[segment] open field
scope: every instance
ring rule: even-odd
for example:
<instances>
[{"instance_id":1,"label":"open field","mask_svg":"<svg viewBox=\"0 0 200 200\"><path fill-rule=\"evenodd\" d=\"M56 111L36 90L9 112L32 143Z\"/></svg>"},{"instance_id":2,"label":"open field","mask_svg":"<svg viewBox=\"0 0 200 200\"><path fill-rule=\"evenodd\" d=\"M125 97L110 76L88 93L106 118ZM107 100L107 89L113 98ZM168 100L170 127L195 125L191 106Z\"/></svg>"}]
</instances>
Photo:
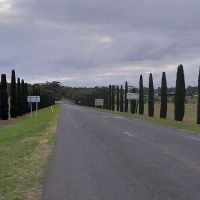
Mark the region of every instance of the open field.
<instances>
[{"instance_id":1,"label":"open field","mask_svg":"<svg viewBox=\"0 0 200 200\"><path fill-rule=\"evenodd\" d=\"M107 110L103 110L98 108L94 108L100 111L106 112L110 112L116 114L136 119L150 121L148 122L155 123L161 125L169 126L178 129L188 131L198 134L200 134L200 125L197 125L196 122L196 117L197 119L196 113L197 113L196 109L197 105L195 104L186 104L185 114L184 121L182 122L178 122L174 120L174 108L173 104L169 104L168 107L168 114L167 119L161 119L159 118L160 106L159 104L155 104L155 116L153 117L148 117L147 112L147 104L145 104L145 114L143 115L138 115L126 113L123 112L123 113Z\"/></svg>"},{"instance_id":2,"label":"open field","mask_svg":"<svg viewBox=\"0 0 200 200\"><path fill-rule=\"evenodd\" d=\"M59 111L59 105L54 105L54 114L49 107L39 111L39 115L37 119L36 118L30 119L29 116L23 119L17 120L12 123L0 128L0 199L9 199L7 200L16 199L23 200L32 199L30 200L40 199L42 194L43 184L47 166L49 157L51 154L52 148L55 141L55 134L57 126L58 117Z\"/></svg>"}]
</instances>

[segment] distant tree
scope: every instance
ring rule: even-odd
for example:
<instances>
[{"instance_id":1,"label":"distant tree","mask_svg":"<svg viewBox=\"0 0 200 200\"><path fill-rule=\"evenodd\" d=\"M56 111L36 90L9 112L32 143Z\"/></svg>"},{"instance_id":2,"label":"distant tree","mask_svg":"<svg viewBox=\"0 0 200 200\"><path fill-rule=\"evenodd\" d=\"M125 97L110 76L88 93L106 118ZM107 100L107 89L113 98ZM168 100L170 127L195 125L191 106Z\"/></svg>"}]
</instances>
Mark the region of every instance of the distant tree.
<instances>
[{"instance_id":1,"label":"distant tree","mask_svg":"<svg viewBox=\"0 0 200 200\"><path fill-rule=\"evenodd\" d=\"M140 76L139 91L139 114L143 115L144 113L144 99L143 84L143 78L141 74Z\"/></svg>"},{"instance_id":2,"label":"distant tree","mask_svg":"<svg viewBox=\"0 0 200 200\"><path fill-rule=\"evenodd\" d=\"M119 106L120 99L119 86L117 86L117 111L119 111L120 105Z\"/></svg>"},{"instance_id":3,"label":"distant tree","mask_svg":"<svg viewBox=\"0 0 200 200\"><path fill-rule=\"evenodd\" d=\"M123 95L123 86L121 86L120 93L120 112L123 112L124 108L123 110L124 105L124 101L123 98L124 100Z\"/></svg>"},{"instance_id":4,"label":"distant tree","mask_svg":"<svg viewBox=\"0 0 200 200\"><path fill-rule=\"evenodd\" d=\"M176 88L174 102L174 112L175 120L178 121L183 121L184 116L185 112L185 80L183 67L182 63L180 66L179 64L177 71Z\"/></svg>"},{"instance_id":5,"label":"distant tree","mask_svg":"<svg viewBox=\"0 0 200 200\"><path fill-rule=\"evenodd\" d=\"M1 113L1 119L4 120L8 120L9 114L9 107L8 100L7 85L6 75L4 74L2 74L1 77L1 88L0 86L1 94L1 109L0 107Z\"/></svg>"},{"instance_id":6,"label":"distant tree","mask_svg":"<svg viewBox=\"0 0 200 200\"><path fill-rule=\"evenodd\" d=\"M11 80L10 95L10 114L11 118L16 118L17 116L17 94L16 81L15 70L12 70Z\"/></svg>"},{"instance_id":7,"label":"distant tree","mask_svg":"<svg viewBox=\"0 0 200 200\"><path fill-rule=\"evenodd\" d=\"M161 92L161 103L160 114L160 118L166 118L167 116L167 84L166 75L164 71L162 75Z\"/></svg>"},{"instance_id":8,"label":"distant tree","mask_svg":"<svg viewBox=\"0 0 200 200\"><path fill-rule=\"evenodd\" d=\"M128 112L128 101L127 97L128 89L128 83L126 80L125 85L125 112Z\"/></svg>"},{"instance_id":9,"label":"distant tree","mask_svg":"<svg viewBox=\"0 0 200 200\"><path fill-rule=\"evenodd\" d=\"M114 112L115 108L115 87L116 86L112 85L112 109Z\"/></svg>"},{"instance_id":10,"label":"distant tree","mask_svg":"<svg viewBox=\"0 0 200 200\"><path fill-rule=\"evenodd\" d=\"M112 92L111 85L109 85L109 110L113 109L112 108Z\"/></svg>"},{"instance_id":11,"label":"distant tree","mask_svg":"<svg viewBox=\"0 0 200 200\"><path fill-rule=\"evenodd\" d=\"M198 98L197 111L197 124L200 124L200 70L199 68L199 72L198 83Z\"/></svg>"},{"instance_id":12,"label":"distant tree","mask_svg":"<svg viewBox=\"0 0 200 200\"><path fill-rule=\"evenodd\" d=\"M22 105L22 96L21 87L20 78L18 78L17 81L17 115L20 116L22 115L22 110L23 112Z\"/></svg>"},{"instance_id":13,"label":"distant tree","mask_svg":"<svg viewBox=\"0 0 200 200\"><path fill-rule=\"evenodd\" d=\"M148 102L148 115L151 117L155 116L154 115L154 91L153 78L152 73L150 73L149 80L149 87Z\"/></svg>"}]
</instances>

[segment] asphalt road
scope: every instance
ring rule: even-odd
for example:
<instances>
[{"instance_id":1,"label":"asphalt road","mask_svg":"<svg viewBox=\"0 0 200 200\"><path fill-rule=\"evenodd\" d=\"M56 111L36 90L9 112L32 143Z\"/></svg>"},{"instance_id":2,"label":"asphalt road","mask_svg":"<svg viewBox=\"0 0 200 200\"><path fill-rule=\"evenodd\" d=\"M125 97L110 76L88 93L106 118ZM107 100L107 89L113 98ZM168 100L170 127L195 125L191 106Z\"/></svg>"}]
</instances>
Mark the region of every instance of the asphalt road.
<instances>
[{"instance_id":1,"label":"asphalt road","mask_svg":"<svg viewBox=\"0 0 200 200\"><path fill-rule=\"evenodd\" d=\"M200 137L192 134L170 128L158 126L142 121L129 119L77 106L63 104L62 108L56 143L53 156L50 162L45 188L44 195L44 200L200 200Z\"/></svg>"}]
</instances>

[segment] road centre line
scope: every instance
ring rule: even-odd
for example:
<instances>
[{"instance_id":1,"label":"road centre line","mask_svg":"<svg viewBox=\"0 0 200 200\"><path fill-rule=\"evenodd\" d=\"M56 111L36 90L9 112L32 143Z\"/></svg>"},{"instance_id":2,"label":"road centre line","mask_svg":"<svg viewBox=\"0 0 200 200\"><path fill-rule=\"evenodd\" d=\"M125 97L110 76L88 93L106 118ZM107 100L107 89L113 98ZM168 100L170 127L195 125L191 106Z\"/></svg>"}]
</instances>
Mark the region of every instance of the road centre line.
<instances>
[{"instance_id":1,"label":"road centre line","mask_svg":"<svg viewBox=\"0 0 200 200\"><path fill-rule=\"evenodd\" d=\"M135 138L135 136L129 133L124 131L123 133L133 138Z\"/></svg>"}]
</instances>

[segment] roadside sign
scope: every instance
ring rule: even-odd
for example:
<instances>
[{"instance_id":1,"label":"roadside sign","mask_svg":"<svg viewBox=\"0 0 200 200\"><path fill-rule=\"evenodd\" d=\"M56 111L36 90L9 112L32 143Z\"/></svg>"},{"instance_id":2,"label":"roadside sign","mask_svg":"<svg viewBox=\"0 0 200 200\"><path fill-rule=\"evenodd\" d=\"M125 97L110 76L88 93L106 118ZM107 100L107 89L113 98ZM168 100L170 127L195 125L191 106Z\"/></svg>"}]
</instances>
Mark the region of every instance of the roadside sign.
<instances>
[{"instance_id":1,"label":"roadside sign","mask_svg":"<svg viewBox=\"0 0 200 200\"><path fill-rule=\"evenodd\" d=\"M104 105L104 99L95 99L95 106L99 106L103 107Z\"/></svg>"},{"instance_id":2,"label":"roadside sign","mask_svg":"<svg viewBox=\"0 0 200 200\"><path fill-rule=\"evenodd\" d=\"M130 100L139 100L139 94L137 93L127 93L127 99Z\"/></svg>"},{"instance_id":3,"label":"roadside sign","mask_svg":"<svg viewBox=\"0 0 200 200\"><path fill-rule=\"evenodd\" d=\"M31 115L31 119L33 116L33 111L32 104L35 103L36 103L36 118L38 115L38 103L40 103L40 96L27 96L27 102L30 103Z\"/></svg>"},{"instance_id":4,"label":"roadside sign","mask_svg":"<svg viewBox=\"0 0 200 200\"><path fill-rule=\"evenodd\" d=\"M39 103L40 101L40 96L27 96L27 99L28 103Z\"/></svg>"}]
</instances>

